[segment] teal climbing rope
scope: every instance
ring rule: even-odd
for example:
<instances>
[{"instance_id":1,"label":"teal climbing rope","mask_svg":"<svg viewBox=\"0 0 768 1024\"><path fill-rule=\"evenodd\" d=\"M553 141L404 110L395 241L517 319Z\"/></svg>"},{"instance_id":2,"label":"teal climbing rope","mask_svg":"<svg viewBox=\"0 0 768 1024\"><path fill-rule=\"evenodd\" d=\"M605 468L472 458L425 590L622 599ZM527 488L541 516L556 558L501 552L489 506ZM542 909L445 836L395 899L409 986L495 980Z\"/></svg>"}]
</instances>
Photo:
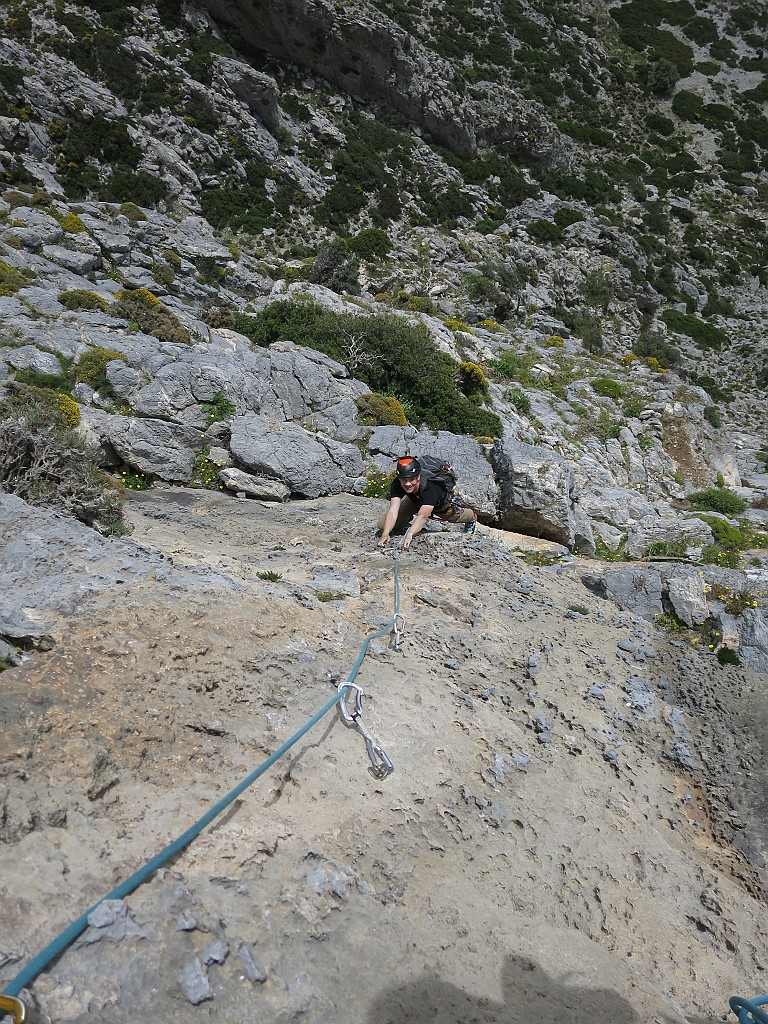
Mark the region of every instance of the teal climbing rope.
<instances>
[{"instance_id":1,"label":"teal climbing rope","mask_svg":"<svg viewBox=\"0 0 768 1024\"><path fill-rule=\"evenodd\" d=\"M40 973L63 953L87 929L89 917L102 902L126 897L184 848L195 838L242 793L258 779L328 713L337 705L343 706L343 699L349 688L358 692L358 709L361 689L353 684L370 642L398 625L400 601L398 550L394 547L395 613L386 625L365 638L359 655L346 681L340 685L337 694L330 700L289 739L173 842L74 921L40 952L2 989L2 995L10 998L0 1001L0 1022L9 1013L15 1013L14 1021L24 1021L24 1004L17 998L20 992L34 981ZM375 777L382 778L393 770L391 762L362 725L359 711L351 715L345 710L343 718L347 723L356 725L365 738ZM11 1010L11 1003L19 1003L18 1008Z\"/></svg>"},{"instance_id":2,"label":"teal climbing rope","mask_svg":"<svg viewBox=\"0 0 768 1024\"><path fill-rule=\"evenodd\" d=\"M768 1004L768 995L754 998L750 1000L739 996L732 996L729 1000L729 1005L731 1009L737 1016L740 1024L768 1024L768 1013L760 1009L761 1006Z\"/></svg>"}]
</instances>

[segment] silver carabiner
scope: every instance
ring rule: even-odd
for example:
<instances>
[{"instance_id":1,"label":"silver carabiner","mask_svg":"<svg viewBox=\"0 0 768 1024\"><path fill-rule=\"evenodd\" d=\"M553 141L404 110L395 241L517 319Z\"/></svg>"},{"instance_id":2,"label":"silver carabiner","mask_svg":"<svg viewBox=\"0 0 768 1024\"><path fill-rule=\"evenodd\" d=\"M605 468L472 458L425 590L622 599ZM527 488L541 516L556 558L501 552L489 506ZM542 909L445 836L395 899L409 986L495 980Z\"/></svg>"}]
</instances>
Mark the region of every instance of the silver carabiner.
<instances>
[{"instance_id":1,"label":"silver carabiner","mask_svg":"<svg viewBox=\"0 0 768 1024\"><path fill-rule=\"evenodd\" d=\"M372 766L367 770L373 777L380 780L385 778L394 772L394 765L379 745L375 743L371 738L365 738L366 749Z\"/></svg>"},{"instance_id":2,"label":"silver carabiner","mask_svg":"<svg viewBox=\"0 0 768 1024\"><path fill-rule=\"evenodd\" d=\"M400 648L405 630L406 621L404 615L397 613L393 620L393 628L394 636L392 646L394 650L400 652Z\"/></svg>"},{"instance_id":3,"label":"silver carabiner","mask_svg":"<svg viewBox=\"0 0 768 1024\"><path fill-rule=\"evenodd\" d=\"M344 721L349 725L355 725L357 720L362 714L362 701L363 691L360 687L353 683L346 681L339 684L336 691L343 694L344 689L355 689L355 710L351 715L348 711L345 702L345 696L342 696L338 703L339 710Z\"/></svg>"}]
</instances>

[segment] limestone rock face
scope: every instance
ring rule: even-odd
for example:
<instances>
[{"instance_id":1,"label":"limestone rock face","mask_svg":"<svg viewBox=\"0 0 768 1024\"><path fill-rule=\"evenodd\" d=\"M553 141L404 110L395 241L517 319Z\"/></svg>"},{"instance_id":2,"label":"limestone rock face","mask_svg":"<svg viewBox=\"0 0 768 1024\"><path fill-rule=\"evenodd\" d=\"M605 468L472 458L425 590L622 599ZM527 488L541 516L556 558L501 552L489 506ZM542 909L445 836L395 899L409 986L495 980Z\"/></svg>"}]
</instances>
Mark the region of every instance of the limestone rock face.
<instances>
[{"instance_id":1,"label":"limestone rock face","mask_svg":"<svg viewBox=\"0 0 768 1024\"><path fill-rule=\"evenodd\" d=\"M431 52L384 15L375 11L346 13L343 7L318 0L202 0L201 5L222 25L235 30L244 44L289 60L320 75L351 96L391 108L458 155L473 157L482 146L490 144L523 152L552 170L564 171L570 168L570 159L560 133L539 108L498 85L485 82L483 99L460 94L453 65ZM250 93L249 106L264 100L264 84L238 81L231 85L241 97L243 88Z\"/></svg>"},{"instance_id":2,"label":"limestone rock face","mask_svg":"<svg viewBox=\"0 0 768 1024\"><path fill-rule=\"evenodd\" d=\"M202 447L200 431L193 428L157 419L137 418L115 415L105 420L106 440L124 461L142 472L168 480L186 483L191 482L195 453Z\"/></svg>"},{"instance_id":3,"label":"limestone rock face","mask_svg":"<svg viewBox=\"0 0 768 1024\"><path fill-rule=\"evenodd\" d=\"M351 490L355 481L363 474L363 460L356 446L337 442L323 435L311 433L296 425L249 413L235 418L232 423L230 450L240 463L257 474L283 481L295 496L312 498Z\"/></svg>"},{"instance_id":4,"label":"limestone rock face","mask_svg":"<svg viewBox=\"0 0 768 1024\"><path fill-rule=\"evenodd\" d=\"M578 507L574 471L572 464L552 450L509 439L500 439L495 442L493 457L500 492L499 507L502 528L537 534L589 554L594 552L594 540L588 518L584 510Z\"/></svg>"}]
</instances>

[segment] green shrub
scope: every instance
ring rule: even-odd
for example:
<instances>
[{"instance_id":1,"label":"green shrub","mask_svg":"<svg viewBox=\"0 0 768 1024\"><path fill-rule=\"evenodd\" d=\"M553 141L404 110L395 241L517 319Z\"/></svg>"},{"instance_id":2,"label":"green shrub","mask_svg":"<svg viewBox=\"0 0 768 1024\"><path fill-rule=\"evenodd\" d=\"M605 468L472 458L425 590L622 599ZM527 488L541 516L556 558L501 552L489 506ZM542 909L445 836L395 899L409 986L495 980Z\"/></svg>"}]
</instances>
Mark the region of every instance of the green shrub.
<instances>
[{"instance_id":1,"label":"green shrub","mask_svg":"<svg viewBox=\"0 0 768 1024\"><path fill-rule=\"evenodd\" d=\"M224 392L218 391L213 396L211 402L200 403L209 425L215 422L223 422L227 421L233 417L236 411L236 406L229 400Z\"/></svg>"},{"instance_id":2,"label":"green shrub","mask_svg":"<svg viewBox=\"0 0 768 1024\"><path fill-rule=\"evenodd\" d=\"M600 396L614 399L618 399L623 393L623 386L618 382L609 378L599 378L591 381L591 388Z\"/></svg>"},{"instance_id":3,"label":"green shrub","mask_svg":"<svg viewBox=\"0 0 768 1024\"><path fill-rule=\"evenodd\" d=\"M523 390L517 387L511 387L507 393L507 400L520 412L524 414L529 414L531 407L530 400Z\"/></svg>"},{"instance_id":4,"label":"green shrub","mask_svg":"<svg viewBox=\"0 0 768 1024\"><path fill-rule=\"evenodd\" d=\"M340 293L359 294L360 290L359 278L360 266L359 259L351 254L344 239L337 238L320 246L309 278L311 282L322 285Z\"/></svg>"},{"instance_id":5,"label":"green shrub","mask_svg":"<svg viewBox=\"0 0 768 1024\"><path fill-rule=\"evenodd\" d=\"M464 395L469 397L486 393L488 390L488 383L480 366L473 362L469 361L464 361L459 364L458 373L459 386Z\"/></svg>"},{"instance_id":6,"label":"green shrub","mask_svg":"<svg viewBox=\"0 0 768 1024\"><path fill-rule=\"evenodd\" d=\"M0 260L0 296L11 296L21 289L29 286L34 277L34 271L28 270L17 270L2 260Z\"/></svg>"},{"instance_id":7,"label":"green shrub","mask_svg":"<svg viewBox=\"0 0 768 1024\"><path fill-rule=\"evenodd\" d=\"M504 351L492 364L493 373L499 379L507 381L514 380L526 386L533 386L534 380L530 370L536 359L528 354L521 355L511 351Z\"/></svg>"},{"instance_id":8,"label":"green shrub","mask_svg":"<svg viewBox=\"0 0 768 1024\"><path fill-rule=\"evenodd\" d=\"M403 307L406 311L413 312L419 312L429 314L433 314L435 310L434 304L429 297L421 295L409 295L406 293L401 293L404 297Z\"/></svg>"},{"instance_id":9,"label":"green shrub","mask_svg":"<svg viewBox=\"0 0 768 1024\"><path fill-rule=\"evenodd\" d=\"M14 493L32 504L58 508L106 534L119 535L127 532L123 517L122 501L98 467L98 452L87 445L73 430L69 406L78 407L65 395L58 396L64 402L59 402L53 392L42 394L34 389L20 389L0 407L0 484L6 492Z\"/></svg>"},{"instance_id":10,"label":"green shrub","mask_svg":"<svg viewBox=\"0 0 768 1024\"><path fill-rule=\"evenodd\" d=\"M705 407L704 412L704 418L714 427L719 429L722 425L722 418L717 406L714 405Z\"/></svg>"},{"instance_id":11,"label":"green shrub","mask_svg":"<svg viewBox=\"0 0 768 1024\"><path fill-rule=\"evenodd\" d=\"M460 393L454 379L456 365L450 357L438 351L425 327L391 314L380 314L364 317L353 314L333 312L313 302L289 300L272 303L256 316L235 313L236 329L247 336L256 345L267 345L282 338L311 347L341 362L345 361L350 336L354 335L367 359L361 362L356 372L372 391L396 393L409 410L409 420L415 424L423 421L435 429L443 429L461 434L501 436L501 423L497 416Z\"/></svg>"},{"instance_id":12,"label":"green shrub","mask_svg":"<svg viewBox=\"0 0 768 1024\"><path fill-rule=\"evenodd\" d=\"M132 290L122 290L117 293L116 300L110 308L111 315L125 319L137 325L140 330L155 337L162 342L188 344L191 339L188 331L175 315L162 304L158 298L145 288Z\"/></svg>"},{"instance_id":13,"label":"green shrub","mask_svg":"<svg viewBox=\"0 0 768 1024\"><path fill-rule=\"evenodd\" d=\"M680 70L676 64L665 58L661 58L649 69L647 84L648 90L655 96L668 96L672 91L675 85L681 77Z\"/></svg>"},{"instance_id":14,"label":"green shrub","mask_svg":"<svg viewBox=\"0 0 768 1024\"><path fill-rule=\"evenodd\" d=\"M72 368L72 379L74 383L85 383L102 396L112 398L116 397L106 377L106 367L108 363L114 360L126 361L125 356L114 350L96 347L86 351Z\"/></svg>"},{"instance_id":15,"label":"green shrub","mask_svg":"<svg viewBox=\"0 0 768 1024\"><path fill-rule=\"evenodd\" d=\"M663 313L661 318L671 330L689 336L701 349L720 349L729 337L724 330L701 320L697 316L686 314L674 309L667 309Z\"/></svg>"},{"instance_id":16,"label":"green shrub","mask_svg":"<svg viewBox=\"0 0 768 1024\"><path fill-rule=\"evenodd\" d=\"M679 350L673 345L657 334L648 332L643 332L632 345L632 350L637 356L645 358L655 358L662 367L669 368L679 364L681 357Z\"/></svg>"},{"instance_id":17,"label":"green shrub","mask_svg":"<svg viewBox=\"0 0 768 1024\"><path fill-rule=\"evenodd\" d=\"M219 476L221 465L210 458L210 449L206 446L196 453L193 461L190 487L211 490L223 490L224 486Z\"/></svg>"},{"instance_id":18,"label":"green shrub","mask_svg":"<svg viewBox=\"0 0 768 1024\"><path fill-rule=\"evenodd\" d=\"M381 394L376 391L365 395L358 396L355 401L358 411L359 420L362 424L371 425L389 425L406 426L408 422L402 405L394 396Z\"/></svg>"},{"instance_id":19,"label":"green shrub","mask_svg":"<svg viewBox=\"0 0 768 1024\"><path fill-rule=\"evenodd\" d=\"M550 221L542 219L532 221L526 225L525 230L532 239L538 242L556 242L561 241L564 237L562 229L556 224Z\"/></svg>"},{"instance_id":20,"label":"green shrub","mask_svg":"<svg viewBox=\"0 0 768 1024\"><path fill-rule=\"evenodd\" d=\"M602 325L599 318L591 314L585 313L577 315L574 325L574 331L581 338L584 348L588 351L594 354L600 354L604 348L604 344L602 330Z\"/></svg>"},{"instance_id":21,"label":"green shrub","mask_svg":"<svg viewBox=\"0 0 768 1024\"><path fill-rule=\"evenodd\" d=\"M712 511L731 517L742 514L748 507L747 503L732 491L727 488L714 487L692 493L686 498L693 509L704 511Z\"/></svg>"},{"instance_id":22,"label":"green shrub","mask_svg":"<svg viewBox=\"0 0 768 1024\"><path fill-rule=\"evenodd\" d=\"M614 288L604 270L598 268L589 272L585 277L580 286L581 296L588 305L599 308L606 312L614 296Z\"/></svg>"},{"instance_id":23,"label":"green shrub","mask_svg":"<svg viewBox=\"0 0 768 1024\"><path fill-rule=\"evenodd\" d=\"M385 473L377 469L372 469L368 471L366 488L364 492L364 497L381 498L389 498L391 483L395 476L395 471L393 470L389 473Z\"/></svg>"},{"instance_id":24,"label":"green shrub","mask_svg":"<svg viewBox=\"0 0 768 1024\"><path fill-rule=\"evenodd\" d=\"M740 666L742 663L736 652L726 645L723 645L717 649L716 655L718 662L722 665L729 665Z\"/></svg>"},{"instance_id":25,"label":"green shrub","mask_svg":"<svg viewBox=\"0 0 768 1024\"><path fill-rule=\"evenodd\" d=\"M386 257L392 245L386 232L378 228L369 228L360 232L352 238L348 240L347 245L348 250L363 259L369 261Z\"/></svg>"},{"instance_id":26,"label":"green shrub","mask_svg":"<svg viewBox=\"0 0 768 1024\"><path fill-rule=\"evenodd\" d=\"M83 289L71 289L58 294L58 301L68 310L75 311L79 310L92 311L106 311L108 304L107 300L97 293Z\"/></svg>"}]
</instances>

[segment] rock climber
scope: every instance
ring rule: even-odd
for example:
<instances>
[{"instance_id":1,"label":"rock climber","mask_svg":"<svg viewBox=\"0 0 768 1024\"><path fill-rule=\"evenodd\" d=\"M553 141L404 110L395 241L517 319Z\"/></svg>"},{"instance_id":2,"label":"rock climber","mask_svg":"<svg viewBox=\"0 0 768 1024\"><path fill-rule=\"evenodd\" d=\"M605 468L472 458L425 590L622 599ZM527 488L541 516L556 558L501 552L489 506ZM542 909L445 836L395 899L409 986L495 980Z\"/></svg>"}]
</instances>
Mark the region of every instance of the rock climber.
<instances>
[{"instance_id":1,"label":"rock climber","mask_svg":"<svg viewBox=\"0 0 768 1024\"><path fill-rule=\"evenodd\" d=\"M378 522L378 529L381 533L377 546L383 547L389 543L393 531L402 532L411 523L401 546L404 551L409 547L413 539L424 527L428 519L432 518L442 522L463 524L465 533L470 534L474 532L477 520L475 511L465 507L456 494L451 491L445 483L424 474L418 458L407 456L397 460L396 473L391 485L389 506Z\"/></svg>"}]
</instances>

